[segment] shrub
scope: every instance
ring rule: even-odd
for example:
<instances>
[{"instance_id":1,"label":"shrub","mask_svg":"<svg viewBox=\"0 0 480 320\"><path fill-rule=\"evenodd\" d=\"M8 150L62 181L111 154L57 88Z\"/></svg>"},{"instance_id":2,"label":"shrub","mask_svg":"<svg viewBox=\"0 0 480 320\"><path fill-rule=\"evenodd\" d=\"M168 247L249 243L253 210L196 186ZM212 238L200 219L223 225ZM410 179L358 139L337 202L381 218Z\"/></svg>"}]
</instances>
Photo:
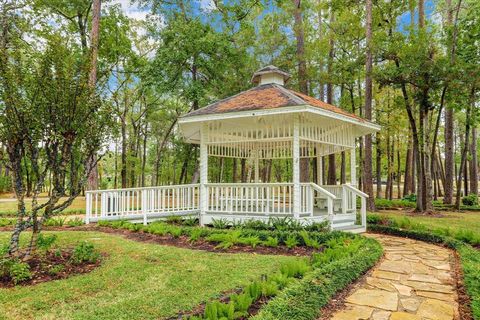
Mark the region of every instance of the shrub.
<instances>
[{"instance_id":1,"label":"shrub","mask_svg":"<svg viewBox=\"0 0 480 320\"><path fill-rule=\"evenodd\" d=\"M182 217L174 215L170 216L169 215L166 219L166 222L170 224L181 224L182 222Z\"/></svg>"},{"instance_id":2,"label":"shrub","mask_svg":"<svg viewBox=\"0 0 480 320\"><path fill-rule=\"evenodd\" d=\"M466 206L474 206L478 205L478 196L475 194L469 194L469 195L462 198L462 204Z\"/></svg>"},{"instance_id":3,"label":"shrub","mask_svg":"<svg viewBox=\"0 0 480 320\"><path fill-rule=\"evenodd\" d=\"M192 229L189 236L189 241L192 243L194 243L199 240L202 236L203 234L202 229Z\"/></svg>"},{"instance_id":4,"label":"shrub","mask_svg":"<svg viewBox=\"0 0 480 320\"><path fill-rule=\"evenodd\" d=\"M44 226L55 227L60 227L64 226L67 220L67 218L65 217L57 217L55 218L51 218L47 219L44 223Z\"/></svg>"},{"instance_id":5,"label":"shrub","mask_svg":"<svg viewBox=\"0 0 480 320\"><path fill-rule=\"evenodd\" d=\"M289 235L284 242L287 247L289 248L293 248L297 246L298 245L298 241L296 236L294 235Z\"/></svg>"},{"instance_id":6,"label":"shrub","mask_svg":"<svg viewBox=\"0 0 480 320\"><path fill-rule=\"evenodd\" d=\"M257 245L262 243L262 242L258 236L250 236L248 237L242 237L239 239L239 243L250 246L254 249Z\"/></svg>"},{"instance_id":7,"label":"shrub","mask_svg":"<svg viewBox=\"0 0 480 320\"><path fill-rule=\"evenodd\" d=\"M412 202L416 202L417 200L417 195L415 194L410 194L406 196L401 199L407 201Z\"/></svg>"},{"instance_id":8,"label":"shrub","mask_svg":"<svg viewBox=\"0 0 480 320\"><path fill-rule=\"evenodd\" d=\"M12 280L13 280L14 284L17 284L31 279L32 275L30 271L30 267L27 263L18 261L14 261L10 264L9 271L9 275Z\"/></svg>"},{"instance_id":9,"label":"shrub","mask_svg":"<svg viewBox=\"0 0 480 320\"><path fill-rule=\"evenodd\" d=\"M224 218L220 219L212 219L212 224L213 228L220 229L226 229L231 226L231 224L227 219L223 219Z\"/></svg>"},{"instance_id":10,"label":"shrub","mask_svg":"<svg viewBox=\"0 0 480 320\"><path fill-rule=\"evenodd\" d=\"M198 217L194 216L190 216L186 218L182 221L182 224L185 226L197 226L199 225L199 221Z\"/></svg>"},{"instance_id":11,"label":"shrub","mask_svg":"<svg viewBox=\"0 0 480 320\"><path fill-rule=\"evenodd\" d=\"M328 232L330 229L330 223L329 221L325 221L323 222L316 222L311 224L304 227L305 229L306 230L310 232Z\"/></svg>"},{"instance_id":12,"label":"shrub","mask_svg":"<svg viewBox=\"0 0 480 320\"><path fill-rule=\"evenodd\" d=\"M71 227L75 227L83 225L84 223L83 219L76 217L76 218L68 220L67 223L67 225Z\"/></svg>"},{"instance_id":13,"label":"shrub","mask_svg":"<svg viewBox=\"0 0 480 320\"><path fill-rule=\"evenodd\" d=\"M267 241L266 239L263 243L263 245L270 247L277 247L279 243L279 241L276 237L268 236Z\"/></svg>"},{"instance_id":14,"label":"shrub","mask_svg":"<svg viewBox=\"0 0 480 320\"><path fill-rule=\"evenodd\" d=\"M302 230L299 234L307 247L311 247L315 249L319 249L320 245L318 241L315 239L311 238L308 232L304 230Z\"/></svg>"},{"instance_id":15,"label":"shrub","mask_svg":"<svg viewBox=\"0 0 480 320\"><path fill-rule=\"evenodd\" d=\"M53 276L57 275L65 270L65 266L63 264L59 264L51 267L48 271L49 274Z\"/></svg>"},{"instance_id":16,"label":"shrub","mask_svg":"<svg viewBox=\"0 0 480 320\"><path fill-rule=\"evenodd\" d=\"M57 236L54 234L49 235L45 235L42 233L38 236L37 243L37 247L39 250L44 251L46 252L50 250L56 241L57 240Z\"/></svg>"},{"instance_id":17,"label":"shrub","mask_svg":"<svg viewBox=\"0 0 480 320\"><path fill-rule=\"evenodd\" d=\"M294 261L283 264L280 268L280 272L287 277L290 278L294 277L295 278L302 278L305 274L307 272L310 270L310 266L308 264L305 260L301 260L297 261Z\"/></svg>"},{"instance_id":18,"label":"shrub","mask_svg":"<svg viewBox=\"0 0 480 320\"><path fill-rule=\"evenodd\" d=\"M240 238L241 236L241 231L239 230L235 230L235 231L227 233L216 233L212 234L206 238L207 241L219 243L217 247L218 248L227 249L241 242Z\"/></svg>"},{"instance_id":19,"label":"shrub","mask_svg":"<svg viewBox=\"0 0 480 320\"><path fill-rule=\"evenodd\" d=\"M80 264L84 262L95 263L99 260L100 256L100 253L99 253L95 250L94 245L85 241L79 244L74 248L71 259L74 264Z\"/></svg>"}]
</instances>

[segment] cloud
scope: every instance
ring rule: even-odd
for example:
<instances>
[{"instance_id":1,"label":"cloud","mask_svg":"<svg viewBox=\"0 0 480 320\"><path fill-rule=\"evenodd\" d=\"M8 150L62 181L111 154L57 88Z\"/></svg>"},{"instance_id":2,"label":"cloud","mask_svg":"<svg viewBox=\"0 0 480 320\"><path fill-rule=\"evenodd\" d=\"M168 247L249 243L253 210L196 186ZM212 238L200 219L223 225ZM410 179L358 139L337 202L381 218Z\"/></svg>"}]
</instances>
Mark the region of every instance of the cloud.
<instances>
[{"instance_id":1,"label":"cloud","mask_svg":"<svg viewBox=\"0 0 480 320\"><path fill-rule=\"evenodd\" d=\"M132 19L139 20L144 20L146 19L149 12L149 10L144 8L140 8L137 4L132 4L131 0L114 0L108 4L113 5L120 5L122 9L126 16Z\"/></svg>"}]
</instances>

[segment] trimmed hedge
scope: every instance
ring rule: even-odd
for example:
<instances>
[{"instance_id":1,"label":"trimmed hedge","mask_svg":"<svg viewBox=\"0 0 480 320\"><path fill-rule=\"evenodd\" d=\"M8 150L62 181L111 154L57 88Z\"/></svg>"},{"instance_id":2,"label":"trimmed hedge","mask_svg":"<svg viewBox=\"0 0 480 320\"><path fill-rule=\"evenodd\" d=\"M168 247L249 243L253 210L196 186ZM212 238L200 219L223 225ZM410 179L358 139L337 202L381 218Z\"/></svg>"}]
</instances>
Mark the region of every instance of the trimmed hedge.
<instances>
[{"instance_id":1,"label":"trimmed hedge","mask_svg":"<svg viewBox=\"0 0 480 320\"><path fill-rule=\"evenodd\" d=\"M434 234L425 230L407 230L392 226L373 224L368 224L368 231L397 236L410 238L423 241L446 246L457 251L460 257L464 278L464 282L467 293L471 300L471 307L474 319L480 320L480 251L475 249L470 245L460 240L450 237L438 234Z\"/></svg>"},{"instance_id":2,"label":"trimmed hedge","mask_svg":"<svg viewBox=\"0 0 480 320\"><path fill-rule=\"evenodd\" d=\"M383 253L382 247L376 240L365 238L363 246L356 252L353 255L336 260L319 267L307 275L301 280L289 286L262 308L258 314L251 319L260 320L269 320L280 319L301 320L315 319L320 316L321 308L325 306L334 295L351 283L368 270L379 260Z\"/></svg>"}]
</instances>

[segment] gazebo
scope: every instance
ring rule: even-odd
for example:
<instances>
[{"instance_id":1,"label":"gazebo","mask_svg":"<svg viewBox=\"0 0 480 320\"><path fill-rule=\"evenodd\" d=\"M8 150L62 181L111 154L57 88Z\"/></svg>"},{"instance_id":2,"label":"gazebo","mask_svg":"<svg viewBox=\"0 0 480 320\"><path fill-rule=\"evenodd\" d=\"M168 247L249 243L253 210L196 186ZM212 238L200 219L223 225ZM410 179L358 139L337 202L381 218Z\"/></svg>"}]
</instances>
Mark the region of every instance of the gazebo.
<instances>
[{"instance_id":1,"label":"gazebo","mask_svg":"<svg viewBox=\"0 0 480 320\"><path fill-rule=\"evenodd\" d=\"M157 219L170 215L199 214L201 224L211 224L215 218L236 222L254 219L266 220L278 217L290 217L305 224L329 220L332 228L361 232L366 228L366 194L356 188L356 158L355 142L357 138L380 130L379 126L344 110L301 93L288 89L284 86L290 75L273 66L268 66L253 73L252 82L257 86L189 113L179 119L179 130L187 142L200 145L200 184L92 191L87 192L87 222L102 219L137 219L147 223L149 219ZM234 183L209 183L208 178L208 157L225 157L247 159L254 166L254 182ZM324 156L345 151L350 151L350 183L339 185L322 185L322 160ZM292 159L292 181L271 183L260 181L259 161L264 159ZM315 181L300 181L300 163L302 158L315 158L317 167ZM360 210L357 209L357 198L360 198Z\"/></svg>"}]
</instances>

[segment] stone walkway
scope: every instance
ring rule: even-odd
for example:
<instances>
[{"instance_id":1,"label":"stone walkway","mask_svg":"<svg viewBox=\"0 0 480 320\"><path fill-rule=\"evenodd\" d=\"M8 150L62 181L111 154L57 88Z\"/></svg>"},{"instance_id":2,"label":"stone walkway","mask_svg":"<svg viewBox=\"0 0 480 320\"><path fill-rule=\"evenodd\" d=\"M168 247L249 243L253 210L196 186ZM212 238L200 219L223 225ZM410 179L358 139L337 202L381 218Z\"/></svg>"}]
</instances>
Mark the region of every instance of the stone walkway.
<instances>
[{"instance_id":1,"label":"stone walkway","mask_svg":"<svg viewBox=\"0 0 480 320\"><path fill-rule=\"evenodd\" d=\"M453 272L453 256L450 250L437 246L414 240L382 235L368 235L380 241L384 247L385 259L369 272L365 280L354 287L345 300L345 308L333 314L330 320L350 320L361 319L384 320L446 320L459 319L457 297Z\"/></svg>"}]
</instances>

